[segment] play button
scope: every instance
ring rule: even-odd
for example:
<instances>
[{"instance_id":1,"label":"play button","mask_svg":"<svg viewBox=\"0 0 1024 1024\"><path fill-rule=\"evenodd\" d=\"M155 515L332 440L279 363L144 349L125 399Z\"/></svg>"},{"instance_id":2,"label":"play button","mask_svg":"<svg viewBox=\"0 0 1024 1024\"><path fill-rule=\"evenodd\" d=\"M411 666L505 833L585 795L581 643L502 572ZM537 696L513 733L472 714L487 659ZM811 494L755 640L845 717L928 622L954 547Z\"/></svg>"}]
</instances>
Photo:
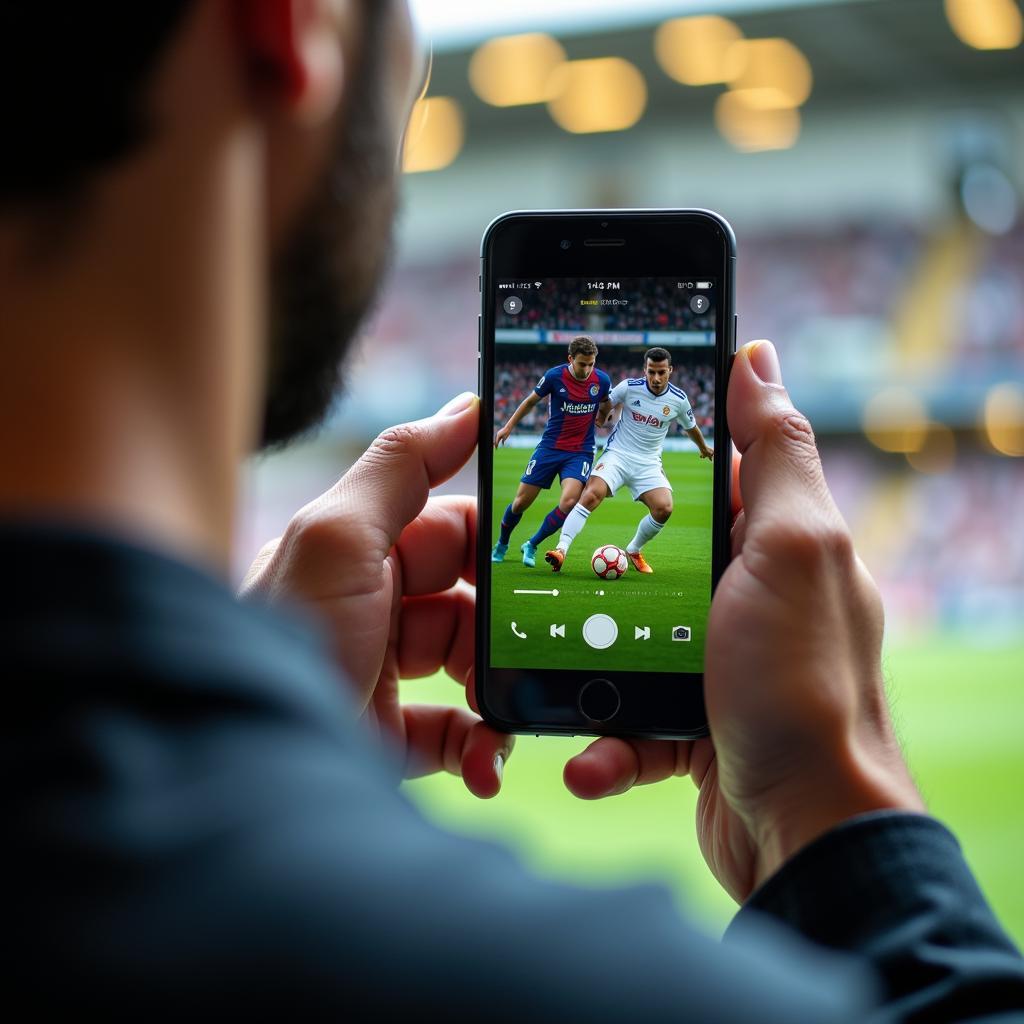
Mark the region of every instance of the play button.
<instances>
[{"instance_id":1,"label":"play button","mask_svg":"<svg viewBox=\"0 0 1024 1024\"><path fill-rule=\"evenodd\" d=\"M585 620L582 631L585 642L594 649L606 649L616 642L618 631L617 625L610 615L598 613Z\"/></svg>"}]
</instances>

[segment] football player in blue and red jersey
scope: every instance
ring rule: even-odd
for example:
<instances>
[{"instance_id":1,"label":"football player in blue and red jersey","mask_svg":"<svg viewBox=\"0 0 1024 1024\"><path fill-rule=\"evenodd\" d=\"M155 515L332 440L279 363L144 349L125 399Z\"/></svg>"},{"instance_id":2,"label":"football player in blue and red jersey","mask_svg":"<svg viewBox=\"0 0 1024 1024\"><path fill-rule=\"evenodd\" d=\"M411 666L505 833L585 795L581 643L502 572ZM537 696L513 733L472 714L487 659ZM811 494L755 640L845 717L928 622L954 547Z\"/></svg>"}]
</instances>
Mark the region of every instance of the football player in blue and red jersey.
<instances>
[{"instance_id":1,"label":"football player in blue and red jersey","mask_svg":"<svg viewBox=\"0 0 1024 1024\"><path fill-rule=\"evenodd\" d=\"M534 567L537 547L549 536L559 531L567 516L579 499L591 470L595 449L595 421L599 409L607 400L611 385L609 375L595 368L598 349L591 337L578 336L569 344L568 361L546 371L535 387L495 436L495 447L502 445L525 415L544 398L550 396L550 411L547 425L541 440L530 458L513 501L508 505L502 517L499 539L492 551L491 562L502 562L508 549L511 533L542 490L550 487L556 475L560 478L561 492L559 502L546 516L537 532L521 546L523 565Z\"/></svg>"}]
</instances>

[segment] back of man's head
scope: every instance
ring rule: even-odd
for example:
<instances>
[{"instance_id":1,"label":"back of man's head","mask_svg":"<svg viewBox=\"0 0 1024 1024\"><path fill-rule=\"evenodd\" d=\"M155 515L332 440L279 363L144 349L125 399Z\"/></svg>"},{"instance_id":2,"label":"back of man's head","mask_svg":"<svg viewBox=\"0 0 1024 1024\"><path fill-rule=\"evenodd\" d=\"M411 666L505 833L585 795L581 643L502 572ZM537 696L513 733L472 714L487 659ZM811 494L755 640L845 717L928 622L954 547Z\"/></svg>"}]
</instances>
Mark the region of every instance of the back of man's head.
<instances>
[{"instance_id":1,"label":"back of man's head","mask_svg":"<svg viewBox=\"0 0 1024 1024\"><path fill-rule=\"evenodd\" d=\"M27 206L48 205L73 200L95 175L128 155L148 137L153 128L152 113L145 101L145 86L194 0L149 0L132 4L40 3L33 0L13 0L0 5L0 122L3 126L4 156L0 163L0 213Z\"/></svg>"}]
</instances>

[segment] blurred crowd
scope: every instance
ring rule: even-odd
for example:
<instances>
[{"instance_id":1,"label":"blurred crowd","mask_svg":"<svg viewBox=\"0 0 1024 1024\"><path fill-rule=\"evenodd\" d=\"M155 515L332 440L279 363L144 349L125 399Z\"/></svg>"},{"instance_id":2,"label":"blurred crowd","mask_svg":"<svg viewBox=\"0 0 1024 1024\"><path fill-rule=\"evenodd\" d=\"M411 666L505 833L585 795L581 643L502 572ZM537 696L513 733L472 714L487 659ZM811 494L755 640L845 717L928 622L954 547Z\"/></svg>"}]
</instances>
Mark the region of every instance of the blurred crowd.
<instances>
[{"instance_id":1,"label":"blurred crowd","mask_svg":"<svg viewBox=\"0 0 1024 1024\"><path fill-rule=\"evenodd\" d=\"M1017 629L1024 616L1024 532L1018 523L1024 504L1024 460L987 455L976 434L976 409L965 410L959 395L970 380L1011 381L1024 381L1024 225L1000 238L967 237L958 259L935 258L956 226L936 227L930 235L911 225L889 223L740 236L738 289L739 341L768 336L778 343L788 387L815 423L831 481L868 562L882 584L893 627L963 624L980 633L1010 618ZM347 396L335 425L337 436L367 439L397 418L426 415L455 393L477 389L477 259L468 257L398 270L366 344L345 378ZM859 403L847 400L858 386L864 394L900 378L911 384L926 384L945 395L930 408L958 432L953 467L936 475L920 474L902 456L879 453L863 437ZM560 351L541 352L540 346L504 346L495 404L495 427L503 424L543 371L561 359ZM689 366L675 348L674 383L688 394L703 432L711 433L713 391L711 366ZM640 352L617 352L604 344L597 363L616 381L642 374ZM927 334L918 364L908 361L907 327L929 315L936 334ZM400 411L392 390L379 387L382 359L399 366L403 382ZM651 296L652 308L625 307L650 322L673 297L664 290ZM558 305L538 308L568 330L588 328ZM541 432L547 416L546 404L525 421L522 431ZM664 323L665 329L698 329L684 304L683 321ZM606 329L632 329L637 325L623 318ZM955 276L933 277L943 267L957 267Z\"/></svg>"},{"instance_id":2,"label":"blurred crowd","mask_svg":"<svg viewBox=\"0 0 1024 1024\"><path fill-rule=\"evenodd\" d=\"M1015 367L1018 378L1024 371L1024 229L996 239L985 250L976 272L966 280L957 305L955 330L960 342L962 361L977 366L998 362Z\"/></svg>"},{"instance_id":3,"label":"blurred crowd","mask_svg":"<svg viewBox=\"0 0 1024 1024\"><path fill-rule=\"evenodd\" d=\"M841 385L865 373L886 384L904 356L900 332L916 310L941 308L935 318L942 336L931 339L923 372L946 372L953 379L982 373L1019 379L1024 373L1024 226L1001 238L980 241L962 276L935 285L939 293L921 292L920 279L936 241L912 226L887 221L876 225L741 236L737 301L740 341L762 337L773 338L781 350L788 379L806 385L801 397L824 394L818 384L829 379ZM363 358L367 379L382 352L416 367L417 381L411 397L423 396L422 414L435 397L476 387L477 263L472 254L468 258L400 268L388 288ZM694 316L686 303L674 305L670 286L625 308L601 307L603 329L708 329L708 319ZM557 325L567 330L595 330L564 295L542 290L524 299L524 313L516 318L502 314L498 326ZM387 412L355 408L364 396L349 386L351 422L373 423L373 430L385 424ZM921 375L922 366L910 364L911 374Z\"/></svg>"},{"instance_id":4,"label":"blurred crowd","mask_svg":"<svg viewBox=\"0 0 1024 1024\"><path fill-rule=\"evenodd\" d=\"M503 425L532 390L543 373L561 361L554 350L544 356L500 362L496 374L494 417L495 431ZM714 368L709 362L688 366L674 366L671 381L685 392L691 404L698 424L706 438L713 438L714 414ZM627 356L617 353L608 354L606 348L599 352L598 367L609 375L613 386L625 379L643 375L642 352ZM517 433L538 435L544 431L548 417L548 401L542 401L525 416L517 427ZM673 421L668 436L686 436L680 421ZM598 430L599 438L608 431Z\"/></svg>"},{"instance_id":5,"label":"blurred crowd","mask_svg":"<svg viewBox=\"0 0 1024 1024\"><path fill-rule=\"evenodd\" d=\"M882 589L887 613L887 628L899 634L959 628L980 644L1017 635L1024 617L1024 530L1020 529L1019 510L1024 508L1024 469L1020 462L977 451L963 452L950 472L936 476L907 472L900 460L848 442L829 442L826 438L822 444L826 476L843 514L851 526L860 553Z\"/></svg>"}]
</instances>

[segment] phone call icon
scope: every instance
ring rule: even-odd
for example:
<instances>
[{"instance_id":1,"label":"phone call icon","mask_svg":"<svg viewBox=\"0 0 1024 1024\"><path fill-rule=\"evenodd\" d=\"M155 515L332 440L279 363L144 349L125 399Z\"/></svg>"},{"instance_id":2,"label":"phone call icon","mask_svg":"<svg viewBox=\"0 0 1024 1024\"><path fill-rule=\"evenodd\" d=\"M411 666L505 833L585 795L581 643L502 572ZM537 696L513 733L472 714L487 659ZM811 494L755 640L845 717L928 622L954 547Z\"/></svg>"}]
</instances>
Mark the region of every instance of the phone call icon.
<instances>
[{"instance_id":1,"label":"phone call icon","mask_svg":"<svg viewBox=\"0 0 1024 1024\"><path fill-rule=\"evenodd\" d=\"M523 639L527 638L527 633L518 629L516 621L511 621L511 627L512 631L518 638Z\"/></svg>"}]
</instances>

